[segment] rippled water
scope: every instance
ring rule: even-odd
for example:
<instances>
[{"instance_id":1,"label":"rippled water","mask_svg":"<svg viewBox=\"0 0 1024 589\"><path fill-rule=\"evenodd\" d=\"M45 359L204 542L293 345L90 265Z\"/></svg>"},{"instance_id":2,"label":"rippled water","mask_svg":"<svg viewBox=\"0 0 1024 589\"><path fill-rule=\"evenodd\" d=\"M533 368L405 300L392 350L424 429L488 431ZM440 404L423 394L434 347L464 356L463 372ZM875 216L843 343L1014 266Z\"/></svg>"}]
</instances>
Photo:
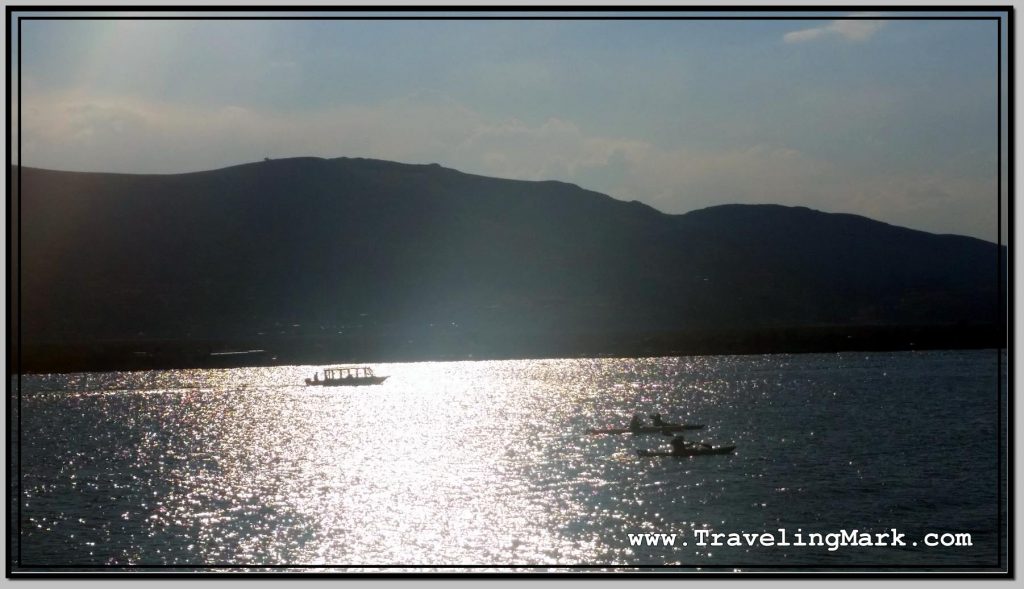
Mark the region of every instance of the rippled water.
<instances>
[{"instance_id":1,"label":"rippled water","mask_svg":"<svg viewBox=\"0 0 1024 589\"><path fill-rule=\"evenodd\" d=\"M20 564L22 568L173 565L187 569L203 566L313 565L327 567L549 566L761 568L997 567L1006 544L999 520L997 351L946 352L379 364L373 369L390 377L382 386L327 389L300 385L317 367L297 367L28 376L21 377L21 447ZM909 543L929 532L971 533L972 547L698 547L692 532L821 532L898 529ZM623 427L632 413L660 411L669 419L708 425L687 438L739 445L734 455L685 458L638 458L635 450L668 446L663 435L588 436L590 427ZM678 533L676 546L630 546L629 533Z\"/></svg>"}]
</instances>

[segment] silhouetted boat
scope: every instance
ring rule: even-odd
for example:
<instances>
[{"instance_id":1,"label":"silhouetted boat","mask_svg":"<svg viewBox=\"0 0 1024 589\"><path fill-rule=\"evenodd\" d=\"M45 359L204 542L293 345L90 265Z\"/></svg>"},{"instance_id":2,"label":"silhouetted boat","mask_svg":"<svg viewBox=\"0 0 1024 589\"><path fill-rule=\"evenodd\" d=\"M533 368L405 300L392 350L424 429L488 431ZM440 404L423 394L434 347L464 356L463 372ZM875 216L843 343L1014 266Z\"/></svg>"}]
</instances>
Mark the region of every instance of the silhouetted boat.
<instances>
[{"instance_id":1,"label":"silhouetted boat","mask_svg":"<svg viewBox=\"0 0 1024 589\"><path fill-rule=\"evenodd\" d=\"M628 428L591 429L587 432L592 435L603 434L643 433L661 433L703 429L706 424L679 424L677 425L655 426L644 426L632 429Z\"/></svg>"},{"instance_id":2,"label":"silhouetted boat","mask_svg":"<svg viewBox=\"0 0 1024 589\"><path fill-rule=\"evenodd\" d=\"M385 376L376 376L371 368L367 367L357 367L345 368L340 368L324 369L324 375L322 379L317 375L313 379L305 378L305 384L313 386L348 386L377 385L382 383L389 377Z\"/></svg>"},{"instance_id":3,"label":"silhouetted boat","mask_svg":"<svg viewBox=\"0 0 1024 589\"><path fill-rule=\"evenodd\" d=\"M722 446L715 447L705 444L694 444L678 450L666 451L636 450L639 457L684 457L704 455L729 454L735 450L736 445Z\"/></svg>"}]
</instances>

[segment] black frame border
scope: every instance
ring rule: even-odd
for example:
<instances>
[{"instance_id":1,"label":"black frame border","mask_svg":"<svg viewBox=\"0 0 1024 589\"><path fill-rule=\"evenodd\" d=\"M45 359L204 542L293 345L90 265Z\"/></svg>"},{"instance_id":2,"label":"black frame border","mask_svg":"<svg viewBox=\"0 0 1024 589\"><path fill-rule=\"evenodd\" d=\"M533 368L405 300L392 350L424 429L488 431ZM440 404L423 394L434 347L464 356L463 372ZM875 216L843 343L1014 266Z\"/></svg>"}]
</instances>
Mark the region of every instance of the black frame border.
<instances>
[{"instance_id":1,"label":"black frame border","mask_svg":"<svg viewBox=\"0 0 1024 589\"><path fill-rule=\"evenodd\" d=\"M733 6L698 5L688 6L518 6L514 5L472 6L215 6L160 5L138 6L80 5L54 6L5 6L6 25L7 105L7 347L5 377L16 390L7 395L7 551L6 578L276 578L287 577L344 578L678 578L699 576L705 578L1014 578L1014 386L1014 219L1015 157L1014 7L1006 5L948 6L881 5ZM997 294L1005 347L997 350L997 563L996 567L911 565L902 566L848 565L840 567L804 567L788 565L759 565L742 572L743 565L427 565L156 565L110 566L46 565L34 569L21 563L21 386L21 227L20 204L21 170L21 22L27 20L694 20L786 20L797 21L858 20L993 20L997 26L997 235ZM1007 299L1003 300L1003 200L1004 106L1006 110ZM17 22L17 113L12 113L12 26ZM105 15L45 16L52 12L132 12L132 16ZM17 413L17 481L11 476L15 460L12 439L13 413ZM1007 352L1006 415L1003 410L1002 352ZM12 126L17 120L17 165L12 161ZM16 526L19 538L16 556L11 542ZM17 522L12 522L11 501L17 500ZM1005 64L1007 104L1003 104L1003 75ZM295 12L312 12L316 16L285 16ZM1007 535L1005 553L1002 540L1004 522ZM1005 25L1007 61L1003 63ZM1003 475L1008 492L1004 508ZM976 16L980 13L1002 13L995 16ZM42 13L19 17L15 13ZM195 16L174 16L184 12Z\"/></svg>"}]
</instances>

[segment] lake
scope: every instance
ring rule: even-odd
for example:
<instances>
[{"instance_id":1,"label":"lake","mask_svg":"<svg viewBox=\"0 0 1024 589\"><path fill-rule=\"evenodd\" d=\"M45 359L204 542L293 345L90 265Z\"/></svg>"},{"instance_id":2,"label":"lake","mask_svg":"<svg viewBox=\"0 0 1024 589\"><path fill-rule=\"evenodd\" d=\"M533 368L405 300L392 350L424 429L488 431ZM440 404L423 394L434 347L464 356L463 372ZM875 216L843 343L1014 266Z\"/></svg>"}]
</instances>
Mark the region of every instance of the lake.
<instances>
[{"instance_id":1,"label":"lake","mask_svg":"<svg viewBox=\"0 0 1024 589\"><path fill-rule=\"evenodd\" d=\"M549 570L991 570L1005 565L1006 531L1001 522L998 460L1007 454L998 414L1005 420L1006 355L993 350L966 351L445 362L371 365L387 382L370 387L305 387L302 382L322 366L21 376L21 501L13 540L22 570L159 567L162 571L273 567L360 570ZM733 455L639 458L636 450L669 447L666 435L589 435L590 427L625 427L631 415L659 412L668 420L707 425L686 439L738 446ZM873 534L895 530L907 545L796 546L793 540L856 530ZM775 545L728 545L740 533L772 535ZM630 534L676 534L673 546L656 537ZM711 533L722 534L720 546L710 545ZM929 539L954 545L924 546Z\"/></svg>"}]
</instances>

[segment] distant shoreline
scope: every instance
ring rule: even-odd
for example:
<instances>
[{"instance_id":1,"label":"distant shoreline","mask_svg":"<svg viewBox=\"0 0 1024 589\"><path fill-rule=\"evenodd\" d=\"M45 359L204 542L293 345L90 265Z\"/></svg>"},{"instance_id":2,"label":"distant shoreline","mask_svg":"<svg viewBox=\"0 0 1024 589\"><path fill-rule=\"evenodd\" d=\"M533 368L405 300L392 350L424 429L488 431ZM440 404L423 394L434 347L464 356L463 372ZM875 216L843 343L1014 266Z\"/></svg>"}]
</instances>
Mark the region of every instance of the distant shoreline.
<instances>
[{"instance_id":1,"label":"distant shoreline","mask_svg":"<svg viewBox=\"0 0 1024 589\"><path fill-rule=\"evenodd\" d=\"M991 325L963 326L892 326L816 327L678 332L659 332L620 334L537 334L510 336L467 334L446 335L415 341L395 335L369 335L345 337L284 336L247 339L188 341L151 340L57 343L28 345L10 350L11 374L26 374L227 368L333 364L560 358L601 358L771 354L946 350L953 349L994 349L1006 347L1005 329Z\"/></svg>"}]
</instances>

